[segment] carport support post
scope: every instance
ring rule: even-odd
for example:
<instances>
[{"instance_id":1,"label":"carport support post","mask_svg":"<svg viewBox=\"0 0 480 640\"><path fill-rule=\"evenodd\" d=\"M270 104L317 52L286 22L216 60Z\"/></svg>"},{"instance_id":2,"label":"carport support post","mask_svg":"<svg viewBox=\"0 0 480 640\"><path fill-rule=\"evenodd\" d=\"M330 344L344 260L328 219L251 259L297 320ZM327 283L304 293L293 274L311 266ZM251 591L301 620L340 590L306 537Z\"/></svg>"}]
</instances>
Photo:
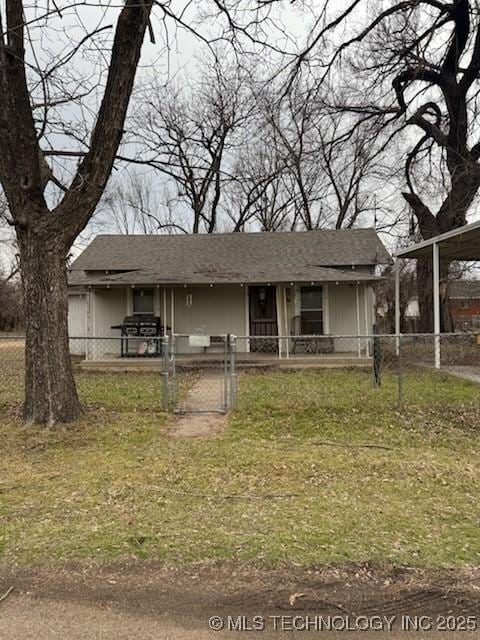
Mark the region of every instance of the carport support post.
<instances>
[{"instance_id":1,"label":"carport support post","mask_svg":"<svg viewBox=\"0 0 480 640\"><path fill-rule=\"evenodd\" d=\"M228 335L224 336L224 373L223 390L224 394L223 403L225 412L229 411L229 369L230 359L231 337L229 333Z\"/></svg>"},{"instance_id":2,"label":"carport support post","mask_svg":"<svg viewBox=\"0 0 480 640\"><path fill-rule=\"evenodd\" d=\"M441 354L440 335L441 331L440 314L440 282L439 245L435 242L432 247L433 253L433 301L434 323L434 330L435 338L434 336L435 350L435 368L440 370L441 364Z\"/></svg>"},{"instance_id":3,"label":"carport support post","mask_svg":"<svg viewBox=\"0 0 480 640\"><path fill-rule=\"evenodd\" d=\"M400 354L400 342L401 324L400 322L401 318L400 311L401 313L400 304L400 262L398 258L397 258L394 265L395 283L395 323L396 345L396 352L397 358Z\"/></svg>"},{"instance_id":4,"label":"carport support post","mask_svg":"<svg viewBox=\"0 0 480 640\"><path fill-rule=\"evenodd\" d=\"M230 334L229 339L229 403L228 407L230 410L235 409L236 405L236 340L236 336Z\"/></svg>"}]
</instances>

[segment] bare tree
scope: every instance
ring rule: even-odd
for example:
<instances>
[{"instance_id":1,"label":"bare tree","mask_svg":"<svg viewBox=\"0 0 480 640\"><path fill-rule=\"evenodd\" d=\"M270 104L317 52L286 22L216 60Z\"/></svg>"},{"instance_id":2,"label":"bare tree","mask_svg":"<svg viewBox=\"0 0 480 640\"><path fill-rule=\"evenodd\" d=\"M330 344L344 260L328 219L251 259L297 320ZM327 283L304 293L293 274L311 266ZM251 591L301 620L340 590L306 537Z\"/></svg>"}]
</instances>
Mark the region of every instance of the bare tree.
<instances>
[{"instance_id":1,"label":"bare tree","mask_svg":"<svg viewBox=\"0 0 480 640\"><path fill-rule=\"evenodd\" d=\"M385 334L395 333L395 307L396 303L395 288L393 273L393 267L390 265L384 269L382 274L383 278L376 289L376 314L377 320L376 333ZM401 265L400 276L401 283L400 292L400 316L401 330L404 334L411 332L417 328L412 326L412 320L407 319L406 314L410 304L414 304L417 290L415 272L411 265L405 263Z\"/></svg>"},{"instance_id":2,"label":"bare tree","mask_svg":"<svg viewBox=\"0 0 480 640\"><path fill-rule=\"evenodd\" d=\"M178 87L178 83L165 86L146 87L142 99L146 106L135 120L135 129L140 139L141 149L137 157L139 162L146 164L167 177L176 189L179 209L186 204L192 213L191 233L203 232L212 233L217 229L223 184L228 177L228 155L236 130L245 122L250 106L245 99L246 82L240 69L217 59L213 64L201 65L198 70L198 81Z\"/></svg>"},{"instance_id":3,"label":"bare tree","mask_svg":"<svg viewBox=\"0 0 480 640\"><path fill-rule=\"evenodd\" d=\"M9 223L10 216L6 199L2 194L0 197L0 269L1 279L4 283L9 282L17 276L19 271L18 256L18 250L14 231Z\"/></svg>"},{"instance_id":4,"label":"bare tree","mask_svg":"<svg viewBox=\"0 0 480 640\"><path fill-rule=\"evenodd\" d=\"M88 148L66 187L57 179L53 180L53 171L44 158L39 142L43 136L49 115L48 69L41 69L31 37L34 26L49 19L50 12L61 13L69 5L40 7L26 18L26 11L21 0L6 0L5 27L4 16L0 16L0 142L2 149L0 160L0 180L9 203L10 223L15 227L19 249L26 331L26 392L24 416L27 421L50 423L73 420L80 415L81 408L75 388L68 346L66 258L75 239L89 221L106 185L122 136L124 122L142 45L152 6L152 0L126 0L118 16L103 96L95 117ZM53 207L49 206L46 186L53 181L60 184L61 195ZM36 117L38 94L43 97L42 119ZM29 58L31 52L36 63L33 69Z\"/></svg>"},{"instance_id":5,"label":"bare tree","mask_svg":"<svg viewBox=\"0 0 480 640\"><path fill-rule=\"evenodd\" d=\"M324 216L328 225L337 229L352 228L359 222L365 223L365 219L374 220L379 214L386 223L385 211L378 212L375 190L380 191L384 187L380 184L382 171L386 163L385 154L376 129L365 125L349 132L351 119L345 114L325 110L317 125L319 164L322 170L322 178L320 186L320 201L328 203ZM348 130L348 135L345 140L342 133Z\"/></svg>"},{"instance_id":6,"label":"bare tree","mask_svg":"<svg viewBox=\"0 0 480 640\"><path fill-rule=\"evenodd\" d=\"M360 218L364 223L366 217L373 221L376 208L376 199L372 191L384 160L384 150L375 127L365 124L355 129L350 114L331 109L324 97L325 88L319 87L317 77L311 72L306 80L301 75L291 84L288 94L279 99L280 91L264 100L264 109L269 151L274 155L282 177L282 189L287 197L291 228L352 228Z\"/></svg>"},{"instance_id":7,"label":"bare tree","mask_svg":"<svg viewBox=\"0 0 480 640\"><path fill-rule=\"evenodd\" d=\"M411 208L420 238L427 239L465 224L468 213L477 195L480 184L480 144L478 140L480 47L480 16L477 3L470 0L441 1L419 0L406 2L393 2L387 7L375 7L366 24L346 42L337 47L327 65L327 70L334 68L343 52L350 47L352 67L360 83L366 83L366 89L354 109L360 117L381 119L393 136L397 132L405 132L403 139L407 149L404 162L405 178L403 197ZM417 277L421 331L433 331L432 294L432 265L429 259L418 260ZM452 327L448 302L448 286L449 263L444 259L441 263L442 328L449 331ZM340 19L347 22L359 3L350 2ZM369 52L369 64L362 61ZM324 27L329 31L332 22Z\"/></svg>"},{"instance_id":8,"label":"bare tree","mask_svg":"<svg viewBox=\"0 0 480 640\"><path fill-rule=\"evenodd\" d=\"M9 218L8 205L3 193L0 197L0 331L6 331L17 329L22 325L23 319L21 296L18 275L19 270L15 237L12 227L7 222Z\"/></svg>"},{"instance_id":9,"label":"bare tree","mask_svg":"<svg viewBox=\"0 0 480 640\"><path fill-rule=\"evenodd\" d=\"M404 159L405 172L403 197L413 212L421 238L426 239L463 225L480 187L479 96L480 48L480 14L475 0L390 0L382 3L365 0L349 0L344 3L305 4L317 17L303 47L297 53L289 51L290 65L284 89L284 98L289 99L299 71L313 67L318 75L318 87L328 84L331 89L330 102L337 109L357 116L357 123L374 121L383 126L389 137L406 132L402 139L408 150ZM269 39L265 23L274 8L285 7L284 0L270 0L265 3L250 2L248 6L235 0L228 3L216 0L219 16L226 17L226 29L241 33L252 42ZM417 277L422 331L432 331L431 260L419 261ZM443 305L443 328L450 328L446 290L444 286ZM441 261L441 275L446 282L449 266L448 261ZM350 91L345 102L345 87Z\"/></svg>"},{"instance_id":10,"label":"bare tree","mask_svg":"<svg viewBox=\"0 0 480 640\"><path fill-rule=\"evenodd\" d=\"M163 212L165 208L159 193L155 190L154 177L150 174L140 174L136 172L124 172L120 175L113 176L108 184L104 195L96 211L93 221L95 228L126 235L135 234L153 234L158 233L162 230L171 226L168 209Z\"/></svg>"},{"instance_id":11,"label":"bare tree","mask_svg":"<svg viewBox=\"0 0 480 640\"><path fill-rule=\"evenodd\" d=\"M277 155L265 129L258 118L256 122L256 136L247 128L244 133L244 138L236 150L234 163L231 170L231 174L224 184L222 207L226 218L230 221L231 227L234 232L245 231L250 228L266 231L275 231L286 227L288 218L290 201L287 194L283 188L283 170L285 169L282 158Z\"/></svg>"},{"instance_id":12,"label":"bare tree","mask_svg":"<svg viewBox=\"0 0 480 640\"><path fill-rule=\"evenodd\" d=\"M0 331L8 331L17 330L22 327L23 317L20 287L18 281L6 280L0 273Z\"/></svg>"}]
</instances>

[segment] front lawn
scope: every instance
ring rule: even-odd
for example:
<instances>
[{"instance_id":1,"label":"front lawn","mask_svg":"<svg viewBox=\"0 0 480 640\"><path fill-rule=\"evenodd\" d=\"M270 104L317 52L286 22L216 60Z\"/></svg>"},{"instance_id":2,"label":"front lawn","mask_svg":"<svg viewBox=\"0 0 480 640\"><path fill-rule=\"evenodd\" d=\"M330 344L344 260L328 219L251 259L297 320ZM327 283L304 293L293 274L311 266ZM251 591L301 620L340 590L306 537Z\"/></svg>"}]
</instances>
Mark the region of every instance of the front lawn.
<instances>
[{"instance_id":1,"label":"front lawn","mask_svg":"<svg viewBox=\"0 0 480 640\"><path fill-rule=\"evenodd\" d=\"M18 394L9 387L5 396L0 390L0 562L19 562L85 559L161 558L175 563L219 558L305 565L366 560L423 565L479 564L480 486L480 386L445 375L422 371L409 373L404 382L407 401L402 411L396 408L396 380L386 375L381 390L373 389L367 371L328 370L241 376L238 408L230 417L224 435L197 439L172 439L168 434L168 419L160 410L160 378L154 374L87 374L78 377L80 394L89 407L84 419L74 426L46 429L22 427L14 414Z\"/></svg>"}]
</instances>

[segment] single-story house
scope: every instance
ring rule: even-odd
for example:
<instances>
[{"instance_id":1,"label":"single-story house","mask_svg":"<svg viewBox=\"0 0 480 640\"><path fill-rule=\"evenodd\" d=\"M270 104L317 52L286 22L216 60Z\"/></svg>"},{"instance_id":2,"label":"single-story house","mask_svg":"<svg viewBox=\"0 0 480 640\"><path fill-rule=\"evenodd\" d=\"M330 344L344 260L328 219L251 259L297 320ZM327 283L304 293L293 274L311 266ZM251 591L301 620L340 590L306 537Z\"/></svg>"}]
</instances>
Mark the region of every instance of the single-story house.
<instances>
[{"instance_id":1,"label":"single-story house","mask_svg":"<svg viewBox=\"0 0 480 640\"><path fill-rule=\"evenodd\" d=\"M311 335L371 335L374 322L374 285L378 281L377 266L391 261L389 255L374 229L355 229L265 233L231 233L204 235L98 235L69 268L69 329L71 337L119 337L124 318L156 318L156 334L203 334L213 336L232 334L241 337ZM89 354L86 341L76 341L73 351L86 352L88 358L100 358L107 353L118 355L120 347L114 340ZM332 341L332 350L354 350L344 341ZM238 342L241 349L252 350L253 342L246 339Z\"/></svg>"}]
</instances>

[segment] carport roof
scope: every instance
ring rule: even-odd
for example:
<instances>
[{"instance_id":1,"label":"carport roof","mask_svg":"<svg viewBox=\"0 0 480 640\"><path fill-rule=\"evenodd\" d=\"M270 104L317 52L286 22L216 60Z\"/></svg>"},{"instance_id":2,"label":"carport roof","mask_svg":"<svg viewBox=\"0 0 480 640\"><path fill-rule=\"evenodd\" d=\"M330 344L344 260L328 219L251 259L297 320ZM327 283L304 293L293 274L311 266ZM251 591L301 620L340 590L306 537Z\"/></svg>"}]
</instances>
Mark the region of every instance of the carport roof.
<instances>
[{"instance_id":1,"label":"carport roof","mask_svg":"<svg viewBox=\"0 0 480 640\"><path fill-rule=\"evenodd\" d=\"M394 256L404 258L418 258L432 255L432 246L438 243L441 258L453 260L476 261L480 261L480 221L476 222L436 236L432 238L405 248L396 252Z\"/></svg>"}]
</instances>

